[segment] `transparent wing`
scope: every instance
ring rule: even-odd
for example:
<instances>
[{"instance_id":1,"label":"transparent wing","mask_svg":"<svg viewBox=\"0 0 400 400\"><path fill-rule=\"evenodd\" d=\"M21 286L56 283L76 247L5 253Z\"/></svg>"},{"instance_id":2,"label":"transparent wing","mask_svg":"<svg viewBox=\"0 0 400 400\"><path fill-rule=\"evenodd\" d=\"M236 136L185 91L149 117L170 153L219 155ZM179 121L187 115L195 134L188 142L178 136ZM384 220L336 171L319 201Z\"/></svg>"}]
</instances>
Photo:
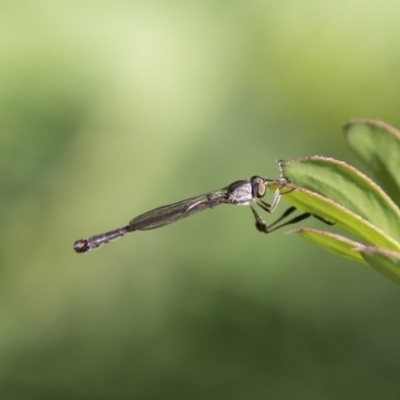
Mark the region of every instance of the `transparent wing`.
<instances>
[{"instance_id":1,"label":"transparent wing","mask_svg":"<svg viewBox=\"0 0 400 400\"><path fill-rule=\"evenodd\" d=\"M190 216L205 209L214 207L221 204L228 203L228 187L202 195L183 200L179 202L157 208L140 215L131 220L129 224L129 231L142 230L148 230L158 228L169 224Z\"/></svg>"}]
</instances>

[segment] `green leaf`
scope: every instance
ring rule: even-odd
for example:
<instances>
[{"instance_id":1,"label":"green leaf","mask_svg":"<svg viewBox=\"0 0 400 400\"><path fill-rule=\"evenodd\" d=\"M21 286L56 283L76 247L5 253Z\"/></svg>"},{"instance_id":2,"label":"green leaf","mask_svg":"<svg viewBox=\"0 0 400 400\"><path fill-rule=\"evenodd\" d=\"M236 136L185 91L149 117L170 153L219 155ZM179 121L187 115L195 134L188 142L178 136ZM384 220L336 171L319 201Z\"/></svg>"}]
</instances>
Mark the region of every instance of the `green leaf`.
<instances>
[{"instance_id":1,"label":"green leaf","mask_svg":"<svg viewBox=\"0 0 400 400\"><path fill-rule=\"evenodd\" d=\"M353 167L343 162L334 159L315 156L279 162L285 176L297 186L304 188L328 198L333 202L337 203L357 216L352 218L352 222L346 223L334 211L330 218L343 222L342 227L349 231L354 231L351 225L357 224L357 218L362 218L374 225L399 242L400 238L399 222L400 218L400 210L385 192L369 178ZM315 211L308 211L323 217L329 214L325 211L322 215ZM381 246L369 238L368 243ZM304 207L304 202L308 199L304 199L301 206ZM311 195L307 194L309 201ZM311 206L306 208L310 210Z\"/></svg>"},{"instance_id":2,"label":"green leaf","mask_svg":"<svg viewBox=\"0 0 400 400\"><path fill-rule=\"evenodd\" d=\"M298 228L286 233L295 233L306 239L312 243L317 245L333 253L338 255L363 264L366 264L366 262L359 252L353 250L363 245L358 242L354 241L339 235L327 232L309 228Z\"/></svg>"},{"instance_id":3,"label":"green leaf","mask_svg":"<svg viewBox=\"0 0 400 400\"><path fill-rule=\"evenodd\" d=\"M370 266L380 273L394 282L400 285L400 254L389 250L375 247L366 246L362 246L356 249L362 256Z\"/></svg>"},{"instance_id":4,"label":"green leaf","mask_svg":"<svg viewBox=\"0 0 400 400\"><path fill-rule=\"evenodd\" d=\"M383 231L365 219L332 200L325 197L319 194L306 189L297 187L291 184L286 184L281 188L282 200L290 204L299 210L316 215L326 221L332 223L336 227L340 228L362 239L372 245L378 246L396 251L400 251L400 243L388 235ZM279 187L278 183L270 183L268 187L275 188Z\"/></svg>"},{"instance_id":5,"label":"green leaf","mask_svg":"<svg viewBox=\"0 0 400 400\"><path fill-rule=\"evenodd\" d=\"M373 174L376 180L397 205L400 205L400 132L384 122L371 120L352 120L344 128L345 136L353 151Z\"/></svg>"}]
</instances>

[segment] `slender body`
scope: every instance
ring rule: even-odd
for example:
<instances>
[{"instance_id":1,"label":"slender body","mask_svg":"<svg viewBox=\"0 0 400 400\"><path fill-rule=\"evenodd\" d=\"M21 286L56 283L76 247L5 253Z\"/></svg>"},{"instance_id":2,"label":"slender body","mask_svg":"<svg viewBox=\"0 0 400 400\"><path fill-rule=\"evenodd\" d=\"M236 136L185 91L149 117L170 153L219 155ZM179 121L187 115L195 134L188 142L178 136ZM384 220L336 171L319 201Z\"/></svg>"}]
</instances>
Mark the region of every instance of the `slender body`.
<instances>
[{"instance_id":1,"label":"slender body","mask_svg":"<svg viewBox=\"0 0 400 400\"><path fill-rule=\"evenodd\" d=\"M154 209L138 216L130 221L126 226L84 239L80 239L74 243L74 250L78 253L83 253L97 248L128 233L136 231L155 229L169 224L190 216L198 212L224 204L241 205L249 205L255 219L256 228L261 232L268 233L268 228L253 206L254 203L267 212L272 214L280 200L280 188L276 189L271 204L269 204L262 200L266 193L269 183L277 183L281 186L288 182L283 177L276 180L262 178L258 176L254 176L249 180L243 180L237 181L224 188Z\"/></svg>"}]
</instances>

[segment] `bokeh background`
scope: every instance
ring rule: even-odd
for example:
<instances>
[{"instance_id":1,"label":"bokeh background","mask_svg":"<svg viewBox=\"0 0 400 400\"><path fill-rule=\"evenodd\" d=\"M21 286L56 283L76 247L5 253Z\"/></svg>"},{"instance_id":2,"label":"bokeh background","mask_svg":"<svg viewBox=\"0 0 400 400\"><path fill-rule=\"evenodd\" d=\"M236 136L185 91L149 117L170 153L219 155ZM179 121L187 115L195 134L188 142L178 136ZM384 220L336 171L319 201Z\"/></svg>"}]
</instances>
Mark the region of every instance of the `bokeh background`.
<instances>
[{"instance_id":1,"label":"bokeh background","mask_svg":"<svg viewBox=\"0 0 400 400\"><path fill-rule=\"evenodd\" d=\"M394 0L321 2L313 0L293 1L43 1L30 2L2 1L0 7L0 393L2 399L304 399L400 399L400 289L368 268L337 258L284 231L268 236L256 232L252 215L246 207L220 207L158 230L136 233L86 255L75 255L71 244L77 239L120 226L144 211L212 190L254 175L277 177L276 160L309 155L331 156L359 166L346 145L340 128L352 117L376 118L400 127L400 3ZM320 226L320 221L305 221L303 225ZM282 202L277 215L286 208Z\"/></svg>"}]
</instances>

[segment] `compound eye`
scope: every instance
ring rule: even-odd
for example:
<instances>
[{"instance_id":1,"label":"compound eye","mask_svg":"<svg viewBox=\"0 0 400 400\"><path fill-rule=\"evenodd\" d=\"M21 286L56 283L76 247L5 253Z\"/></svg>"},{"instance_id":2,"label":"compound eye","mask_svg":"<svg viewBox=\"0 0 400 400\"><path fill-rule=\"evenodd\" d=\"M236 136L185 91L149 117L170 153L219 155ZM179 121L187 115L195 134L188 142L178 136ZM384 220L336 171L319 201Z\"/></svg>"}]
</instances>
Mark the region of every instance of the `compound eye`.
<instances>
[{"instance_id":1,"label":"compound eye","mask_svg":"<svg viewBox=\"0 0 400 400\"><path fill-rule=\"evenodd\" d=\"M257 197L260 198L264 196L266 192L266 187L264 183L265 182L260 182L257 187Z\"/></svg>"},{"instance_id":2,"label":"compound eye","mask_svg":"<svg viewBox=\"0 0 400 400\"><path fill-rule=\"evenodd\" d=\"M253 176L251 179L252 188L253 196L254 197L260 198L264 196L266 192L266 187L264 179L258 176Z\"/></svg>"}]
</instances>

